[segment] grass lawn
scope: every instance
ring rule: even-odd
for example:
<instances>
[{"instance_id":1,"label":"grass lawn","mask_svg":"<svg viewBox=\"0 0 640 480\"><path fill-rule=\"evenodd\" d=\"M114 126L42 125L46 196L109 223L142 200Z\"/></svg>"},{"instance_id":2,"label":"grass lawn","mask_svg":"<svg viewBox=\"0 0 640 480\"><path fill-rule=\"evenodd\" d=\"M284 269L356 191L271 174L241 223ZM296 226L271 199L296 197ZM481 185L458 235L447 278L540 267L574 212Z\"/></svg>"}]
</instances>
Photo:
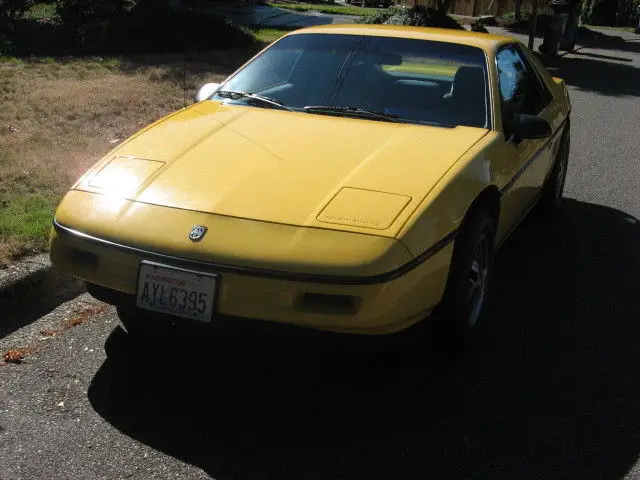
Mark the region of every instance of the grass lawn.
<instances>
[{"instance_id":1,"label":"grass lawn","mask_svg":"<svg viewBox=\"0 0 640 480\"><path fill-rule=\"evenodd\" d=\"M634 32L634 27L624 27L604 26L588 25L584 24L585 27L590 28L596 29L611 30L617 31Z\"/></svg>"},{"instance_id":2,"label":"grass lawn","mask_svg":"<svg viewBox=\"0 0 640 480\"><path fill-rule=\"evenodd\" d=\"M0 57L0 182L0 268L22 255L46 250L48 235L55 207L69 186L89 167L115 146L139 129L166 114L191 104L198 87L207 81L220 81L255 53L255 49L213 51L195 54L170 54L136 55L114 58L27 58ZM287 32L268 28L253 30L256 37L267 44Z\"/></svg>"},{"instance_id":3,"label":"grass lawn","mask_svg":"<svg viewBox=\"0 0 640 480\"><path fill-rule=\"evenodd\" d=\"M267 1L267 4L271 6L276 7L299 11L316 11L324 13L340 14L357 16L372 15L381 9L377 8L365 8L357 6L347 5L314 4L306 3L297 3L279 2Z\"/></svg>"}]
</instances>

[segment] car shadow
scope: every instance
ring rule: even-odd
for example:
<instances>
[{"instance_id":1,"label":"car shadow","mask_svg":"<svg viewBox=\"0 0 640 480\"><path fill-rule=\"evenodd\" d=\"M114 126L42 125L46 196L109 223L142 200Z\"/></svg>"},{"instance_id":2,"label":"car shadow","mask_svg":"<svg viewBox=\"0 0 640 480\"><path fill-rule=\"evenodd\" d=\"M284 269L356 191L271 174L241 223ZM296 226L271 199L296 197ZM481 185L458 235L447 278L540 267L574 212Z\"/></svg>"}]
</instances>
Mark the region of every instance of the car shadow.
<instances>
[{"instance_id":1,"label":"car shadow","mask_svg":"<svg viewBox=\"0 0 640 480\"><path fill-rule=\"evenodd\" d=\"M584 57L598 59L615 61L626 62L633 62L632 58L607 55L597 54L597 53L581 51L580 49L573 50L570 54L579 57Z\"/></svg>"},{"instance_id":2,"label":"car shadow","mask_svg":"<svg viewBox=\"0 0 640 480\"><path fill-rule=\"evenodd\" d=\"M415 329L388 341L392 348L362 339L287 328L271 328L262 323L223 333L202 347L177 342L156 355L140 356L119 329L107 340L108 358L94 377L87 394L93 407L106 421L136 440L199 467L217 479L436 478L502 479L577 478L620 479L634 465L640 451L640 381L640 300L636 282L640 269L640 227L637 219L614 209L567 199L560 217L549 223L535 216L525 221L498 254L494 289L488 303L485 327L472 347L460 354L432 347L428 330Z\"/></svg>"},{"instance_id":3,"label":"car shadow","mask_svg":"<svg viewBox=\"0 0 640 480\"><path fill-rule=\"evenodd\" d=\"M538 56L551 75L564 79L567 85L586 91L592 91L600 94L612 96L640 96L640 69L628 63L616 63L604 60L592 52L577 50L574 56L563 56L551 57L540 55Z\"/></svg>"},{"instance_id":4,"label":"car shadow","mask_svg":"<svg viewBox=\"0 0 640 480\"><path fill-rule=\"evenodd\" d=\"M617 50L623 52L640 53L640 39L636 36L632 34L620 34L614 30L611 30L606 33L583 26L578 27L576 42L579 48L587 48L608 49ZM530 32L530 28L528 21L521 25L503 26L502 28L511 34L524 35L529 36ZM544 39L545 20L538 22L536 31L534 35L536 39Z\"/></svg>"},{"instance_id":5,"label":"car shadow","mask_svg":"<svg viewBox=\"0 0 640 480\"><path fill-rule=\"evenodd\" d=\"M612 32L609 34L592 30L585 27L579 27L578 39L578 43L583 46L588 48L607 49L617 50L621 52L640 53L640 39L636 36L631 37L627 34L625 38Z\"/></svg>"}]
</instances>

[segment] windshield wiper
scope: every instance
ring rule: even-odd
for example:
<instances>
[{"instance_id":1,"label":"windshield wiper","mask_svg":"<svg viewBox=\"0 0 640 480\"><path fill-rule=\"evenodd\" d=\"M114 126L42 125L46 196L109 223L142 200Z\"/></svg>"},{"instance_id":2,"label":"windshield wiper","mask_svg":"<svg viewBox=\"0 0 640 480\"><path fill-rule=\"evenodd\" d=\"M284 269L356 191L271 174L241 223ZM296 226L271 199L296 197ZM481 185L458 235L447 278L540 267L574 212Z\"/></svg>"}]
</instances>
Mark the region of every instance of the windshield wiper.
<instances>
[{"instance_id":1,"label":"windshield wiper","mask_svg":"<svg viewBox=\"0 0 640 480\"><path fill-rule=\"evenodd\" d=\"M334 114L380 120L392 122L398 122L397 115L354 107L347 107L325 106L305 106L303 111L310 113L325 113Z\"/></svg>"},{"instance_id":2,"label":"windshield wiper","mask_svg":"<svg viewBox=\"0 0 640 480\"><path fill-rule=\"evenodd\" d=\"M277 101L257 94L239 91L225 90L216 92L216 95L225 98L235 99L246 98L254 100L278 108L289 111L293 111L292 109Z\"/></svg>"}]
</instances>

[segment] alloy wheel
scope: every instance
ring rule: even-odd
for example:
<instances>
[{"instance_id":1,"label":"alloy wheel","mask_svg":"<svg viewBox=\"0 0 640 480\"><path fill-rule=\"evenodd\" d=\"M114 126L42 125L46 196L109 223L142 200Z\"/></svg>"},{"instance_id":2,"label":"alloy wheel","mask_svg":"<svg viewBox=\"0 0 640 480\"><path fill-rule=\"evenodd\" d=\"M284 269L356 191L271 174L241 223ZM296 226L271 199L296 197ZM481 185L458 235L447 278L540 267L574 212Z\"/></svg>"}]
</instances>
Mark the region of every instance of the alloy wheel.
<instances>
[{"instance_id":1,"label":"alloy wheel","mask_svg":"<svg viewBox=\"0 0 640 480\"><path fill-rule=\"evenodd\" d=\"M566 180L567 164L567 158L568 152L565 144L562 147L561 157L558 160L557 172L556 174L554 196L554 201L556 205L559 205L562 201L564 185Z\"/></svg>"},{"instance_id":2,"label":"alloy wheel","mask_svg":"<svg viewBox=\"0 0 640 480\"><path fill-rule=\"evenodd\" d=\"M474 326L478 320L481 312L485 297L488 276L490 264L490 249L489 240L485 234L481 234L476 240L473 250L473 255L469 273L469 293L468 297L469 307L469 315L468 320L469 326Z\"/></svg>"}]
</instances>

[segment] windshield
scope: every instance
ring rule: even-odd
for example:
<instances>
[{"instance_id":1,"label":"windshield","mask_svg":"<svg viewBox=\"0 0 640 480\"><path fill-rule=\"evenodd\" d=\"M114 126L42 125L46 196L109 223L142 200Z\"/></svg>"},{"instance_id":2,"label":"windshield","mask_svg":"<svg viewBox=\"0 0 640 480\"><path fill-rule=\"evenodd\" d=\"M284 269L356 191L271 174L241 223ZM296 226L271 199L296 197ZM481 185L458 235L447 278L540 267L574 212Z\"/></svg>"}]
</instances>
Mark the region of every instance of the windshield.
<instances>
[{"instance_id":1,"label":"windshield","mask_svg":"<svg viewBox=\"0 0 640 480\"><path fill-rule=\"evenodd\" d=\"M285 37L270 47L220 87L221 94L212 98L229 103L238 103L270 108L269 103L248 96L227 95L223 92L241 92L258 95L292 109L310 113L347 116L371 112L366 118L383 120L385 116L403 122L452 126L462 125L486 128L488 124L486 59L483 51L479 48L451 43L401 38L332 34L299 34Z\"/></svg>"}]
</instances>

